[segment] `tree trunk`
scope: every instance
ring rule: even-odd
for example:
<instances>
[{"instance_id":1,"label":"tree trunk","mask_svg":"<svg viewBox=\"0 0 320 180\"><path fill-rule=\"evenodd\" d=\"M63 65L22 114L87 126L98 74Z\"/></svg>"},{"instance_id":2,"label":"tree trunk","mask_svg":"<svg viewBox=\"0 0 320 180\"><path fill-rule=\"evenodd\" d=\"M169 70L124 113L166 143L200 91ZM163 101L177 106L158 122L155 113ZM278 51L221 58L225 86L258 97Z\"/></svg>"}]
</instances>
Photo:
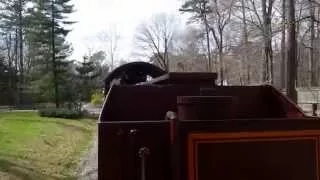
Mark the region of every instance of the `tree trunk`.
<instances>
[{"instance_id":1,"label":"tree trunk","mask_svg":"<svg viewBox=\"0 0 320 180\"><path fill-rule=\"evenodd\" d=\"M167 72L169 72L169 65L170 67L168 56L168 40L166 36L167 35L163 35L165 36L164 47L165 48L164 51L164 60L166 71Z\"/></svg>"},{"instance_id":2,"label":"tree trunk","mask_svg":"<svg viewBox=\"0 0 320 180\"><path fill-rule=\"evenodd\" d=\"M286 4L286 0L282 0L282 25L281 29L282 33L281 38L281 78L281 88L283 89L287 86L285 85L286 83L285 81L286 77L285 73L286 69L286 36Z\"/></svg>"},{"instance_id":3,"label":"tree trunk","mask_svg":"<svg viewBox=\"0 0 320 180\"><path fill-rule=\"evenodd\" d=\"M312 0L308 0L309 4L310 26L310 55L309 55L311 67L311 86L317 86L317 74L316 76L317 70L317 65L315 61L316 59L314 57L314 51L315 45L314 43L315 39L315 35L314 16L314 6Z\"/></svg>"},{"instance_id":4,"label":"tree trunk","mask_svg":"<svg viewBox=\"0 0 320 180\"><path fill-rule=\"evenodd\" d=\"M269 58L268 56L270 65L269 69L270 71L269 75L270 73L269 80L269 81L272 85L274 82L274 74L273 59L273 53L272 42L271 27L271 21L270 19L270 24L267 25L270 27L268 35L268 48L269 54L268 52Z\"/></svg>"},{"instance_id":5,"label":"tree trunk","mask_svg":"<svg viewBox=\"0 0 320 180\"><path fill-rule=\"evenodd\" d=\"M287 55L287 68L288 66L287 75L287 96L293 101L297 104L297 94L295 85L297 74L297 69L296 62L297 58L296 53L296 38L295 19L295 0L288 0L288 22L289 20L288 29L288 41L287 46L288 44Z\"/></svg>"},{"instance_id":6,"label":"tree trunk","mask_svg":"<svg viewBox=\"0 0 320 180\"><path fill-rule=\"evenodd\" d=\"M300 46L300 44L298 43L296 43L296 58L297 56L296 63L297 68L296 73L296 85L294 86L299 87L301 83L302 87L305 81L310 81L310 77L306 78L308 79L302 79L301 77L305 74L299 75L299 64L301 64L301 59L303 59L305 58L301 56L305 53L303 53L304 47ZM296 29L296 34L300 34L300 23L301 25L300 21L296 21L295 27ZM300 19L302 16L303 6L300 6L298 14L297 19ZM288 73L288 66L287 67L287 75ZM288 8L287 6L287 10L288 12ZM307 83L310 84L309 82ZM288 28L288 26L286 27ZM290 30L286 30L288 31ZM288 64L288 62L286 63ZM289 23L289 20L288 21ZM287 50L288 52L288 49ZM287 78L288 80L288 77ZM288 85L288 82L287 83Z\"/></svg>"},{"instance_id":7,"label":"tree trunk","mask_svg":"<svg viewBox=\"0 0 320 180\"><path fill-rule=\"evenodd\" d=\"M264 56L263 71L263 82L265 83L269 81L269 76L270 78L269 74L270 70L269 69L269 53L268 42L265 38L264 42L265 40L264 47L265 45L264 50Z\"/></svg>"},{"instance_id":8,"label":"tree trunk","mask_svg":"<svg viewBox=\"0 0 320 180\"><path fill-rule=\"evenodd\" d=\"M15 68L15 78L14 80L16 85L15 89L16 87L16 93L15 98L16 102L15 102L17 107L18 106L20 105L20 93L21 93L20 91L18 79L17 74L18 76L18 29L15 29L15 37L14 48L14 52Z\"/></svg>"},{"instance_id":9,"label":"tree trunk","mask_svg":"<svg viewBox=\"0 0 320 180\"><path fill-rule=\"evenodd\" d=\"M274 0L269 0L267 12L266 27L267 25L267 34L268 46L269 54L268 52L269 57L269 61L270 65L269 70L270 70L269 81L272 85L274 82L274 70L273 63L274 65L273 58L273 57L272 38L272 21L271 23L272 15L272 9Z\"/></svg>"},{"instance_id":10,"label":"tree trunk","mask_svg":"<svg viewBox=\"0 0 320 180\"><path fill-rule=\"evenodd\" d=\"M316 27L317 31L316 36L316 41L314 45L315 45L314 53L314 57L319 57L320 53L320 49L318 48L319 44L320 32L320 22L319 24L320 16L320 7L319 3L316 7L317 11L317 16ZM316 67L317 67L316 74L318 78L320 74L319 67L319 62L317 59L316 64L317 64ZM319 87L319 77L317 80L317 81Z\"/></svg>"},{"instance_id":11,"label":"tree trunk","mask_svg":"<svg viewBox=\"0 0 320 180\"><path fill-rule=\"evenodd\" d=\"M220 70L220 76L221 86L223 85L224 77L224 69L223 54L223 33L222 29L219 29L219 37L220 35L219 39L220 37L219 42L219 54Z\"/></svg>"},{"instance_id":12,"label":"tree trunk","mask_svg":"<svg viewBox=\"0 0 320 180\"><path fill-rule=\"evenodd\" d=\"M59 108L60 105L59 100L59 94L58 81L57 72L55 50L55 19L54 4L54 0L52 0L51 9L52 16L51 19L51 36L52 56L53 78L54 88L55 96L54 94L56 108Z\"/></svg>"},{"instance_id":13,"label":"tree trunk","mask_svg":"<svg viewBox=\"0 0 320 180\"><path fill-rule=\"evenodd\" d=\"M209 34L209 28L207 20L206 15L204 15L204 18L206 33L207 49L208 63L208 72L211 72L212 71L211 58L211 54Z\"/></svg>"},{"instance_id":14,"label":"tree trunk","mask_svg":"<svg viewBox=\"0 0 320 180\"><path fill-rule=\"evenodd\" d=\"M24 103L23 102L23 97L24 79L24 68L23 51L23 27L22 20L23 22L22 15L22 11L23 9L22 4L22 0L19 0L19 27L18 25L19 33L19 54L20 72L20 90L20 104Z\"/></svg>"},{"instance_id":15,"label":"tree trunk","mask_svg":"<svg viewBox=\"0 0 320 180\"><path fill-rule=\"evenodd\" d=\"M7 55L8 59L9 75L9 92L11 100L10 100L13 105L15 97L15 96L13 84L14 84L14 79L13 62L11 49L12 47L12 36L10 32L7 38L6 36Z\"/></svg>"},{"instance_id":16,"label":"tree trunk","mask_svg":"<svg viewBox=\"0 0 320 180\"><path fill-rule=\"evenodd\" d=\"M114 41L113 43L113 37L111 34L110 41L110 51L111 65L111 71L115 70L114 69L114 54L113 47L114 49L113 45Z\"/></svg>"},{"instance_id":17,"label":"tree trunk","mask_svg":"<svg viewBox=\"0 0 320 180\"><path fill-rule=\"evenodd\" d=\"M271 16L272 10L273 0L269 0L268 7L267 6L267 0L261 0L262 6L263 23L264 51L265 51L264 60L265 60L264 65L265 69L263 71L263 81L265 82L269 82L273 83L273 61L272 42L272 35L271 20Z\"/></svg>"},{"instance_id":18,"label":"tree trunk","mask_svg":"<svg viewBox=\"0 0 320 180\"><path fill-rule=\"evenodd\" d=\"M267 8L266 4L266 0L261 0L262 7L263 23L263 31L264 49L264 56L263 71L263 77L262 81L265 82L268 80L269 66L268 50L267 32L267 30L268 32L266 23L267 21L267 15L266 8Z\"/></svg>"},{"instance_id":19,"label":"tree trunk","mask_svg":"<svg viewBox=\"0 0 320 180\"><path fill-rule=\"evenodd\" d=\"M250 84L250 70L251 68L249 60L248 45L248 33L247 28L246 15L245 4L244 0L241 1L242 5L242 9L243 23L243 42L245 50L244 55L244 60L243 64L246 64L246 76L247 76L246 80L247 80L246 84Z\"/></svg>"}]
</instances>

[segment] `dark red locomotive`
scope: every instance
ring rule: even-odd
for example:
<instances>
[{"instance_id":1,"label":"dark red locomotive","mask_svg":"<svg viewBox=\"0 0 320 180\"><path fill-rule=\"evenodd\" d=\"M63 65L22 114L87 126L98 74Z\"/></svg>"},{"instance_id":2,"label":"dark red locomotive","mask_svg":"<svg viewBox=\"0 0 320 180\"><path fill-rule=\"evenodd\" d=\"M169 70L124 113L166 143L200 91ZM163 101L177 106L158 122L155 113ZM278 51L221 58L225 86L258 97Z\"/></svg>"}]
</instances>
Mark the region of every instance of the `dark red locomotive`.
<instances>
[{"instance_id":1,"label":"dark red locomotive","mask_svg":"<svg viewBox=\"0 0 320 180\"><path fill-rule=\"evenodd\" d=\"M276 89L269 85L255 86L216 86L215 81L218 76L214 73L165 73L160 69L150 64L142 62L134 62L122 66L112 72L106 80L106 98L99 122L99 151L98 174L99 180L237 180L319 180L319 159L320 123L319 119L307 116L292 102ZM147 77L153 77L149 81Z\"/></svg>"}]
</instances>

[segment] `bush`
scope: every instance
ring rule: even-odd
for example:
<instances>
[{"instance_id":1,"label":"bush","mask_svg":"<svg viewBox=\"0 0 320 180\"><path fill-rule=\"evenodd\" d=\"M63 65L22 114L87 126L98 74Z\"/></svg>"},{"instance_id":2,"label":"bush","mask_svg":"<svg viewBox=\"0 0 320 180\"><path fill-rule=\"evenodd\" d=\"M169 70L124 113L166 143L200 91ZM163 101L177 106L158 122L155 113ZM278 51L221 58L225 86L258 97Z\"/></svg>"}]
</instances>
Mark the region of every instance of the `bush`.
<instances>
[{"instance_id":1,"label":"bush","mask_svg":"<svg viewBox=\"0 0 320 180\"><path fill-rule=\"evenodd\" d=\"M99 92L95 92L91 97L91 104L96 105L94 106L101 105L103 104L104 95L103 94Z\"/></svg>"},{"instance_id":2,"label":"bush","mask_svg":"<svg viewBox=\"0 0 320 180\"><path fill-rule=\"evenodd\" d=\"M78 119L83 117L83 113L80 111L73 110L60 108L51 108L47 109L43 109L39 110L39 115L42 117L53 117L57 118L74 119Z\"/></svg>"}]
</instances>

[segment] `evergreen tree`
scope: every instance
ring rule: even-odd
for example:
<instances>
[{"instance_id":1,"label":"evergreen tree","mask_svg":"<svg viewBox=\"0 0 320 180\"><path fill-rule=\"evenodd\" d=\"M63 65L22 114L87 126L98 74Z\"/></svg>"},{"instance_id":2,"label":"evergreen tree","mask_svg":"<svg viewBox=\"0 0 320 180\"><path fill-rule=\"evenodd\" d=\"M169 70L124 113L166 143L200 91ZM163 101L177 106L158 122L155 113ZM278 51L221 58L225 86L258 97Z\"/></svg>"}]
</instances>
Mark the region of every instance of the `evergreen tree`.
<instances>
[{"instance_id":1,"label":"evergreen tree","mask_svg":"<svg viewBox=\"0 0 320 180\"><path fill-rule=\"evenodd\" d=\"M68 70L71 62L67 59L71 52L71 46L66 41L66 37L70 31L66 26L75 23L67 20L67 15L73 13L73 5L70 5L70 0L33 0L34 6L30 11L30 14L28 18L29 25L28 32L28 37L30 53L31 54L35 55L33 62L38 67L33 71L35 79L33 79L36 83L40 93L50 97L48 100L53 100L58 108L62 102L66 101L64 94L64 86L68 84L70 79L70 74Z\"/></svg>"},{"instance_id":2,"label":"evergreen tree","mask_svg":"<svg viewBox=\"0 0 320 180\"><path fill-rule=\"evenodd\" d=\"M101 74L101 70L100 67L98 67L95 61L97 59L92 59L93 56L89 57L91 58L85 57L84 57L82 62L76 67L76 70L79 81L79 86L81 90L79 93L81 94L81 101L85 101L86 102L90 101L90 99L91 95L96 88L95 79Z\"/></svg>"}]
</instances>

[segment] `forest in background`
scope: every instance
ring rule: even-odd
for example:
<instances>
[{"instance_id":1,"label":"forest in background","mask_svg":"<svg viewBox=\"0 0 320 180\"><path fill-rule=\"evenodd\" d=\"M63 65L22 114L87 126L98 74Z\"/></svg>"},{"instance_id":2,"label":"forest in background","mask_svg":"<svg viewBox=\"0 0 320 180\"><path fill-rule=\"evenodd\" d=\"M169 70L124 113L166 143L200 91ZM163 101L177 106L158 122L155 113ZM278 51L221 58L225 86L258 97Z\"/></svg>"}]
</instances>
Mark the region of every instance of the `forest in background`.
<instances>
[{"instance_id":1,"label":"forest in background","mask_svg":"<svg viewBox=\"0 0 320 180\"><path fill-rule=\"evenodd\" d=\"M147 49L152 60L165 69L172 71L210 71L217 72L221 81L225 84L234 85L248 85L266 83L272 84L279 88L286 88L286 83L287 57L289 30L288 14L289 14L288 0L186 0L180 9L181 15L189 15L188 27L182 31L175 32L176 27L174 21L175 18L167 15L158 15L138 28L137 41L137 45L141 47L138 51ZM319 55L320 19L319 2L312 0L300 0L295 2L295 23L297 45L296 48L298 74L296 84L298 87L313 86L318 86L319 82L319 64L318 59Z\"/></svg>"},{"instance_id":2,"label":"forest in background","mask_svg":"<svg viewBox=\"0 0 320 180\"><path fill-rule=\"evenodd\" d=\"M90 101L90 97L95 90L100 90L103 86L101 82L108 71L108 66L104 64L105 54L103 51L99 51L90 53L79 60L73 60L69 58L72 53L72 45L66 41L67 35L71 32L72 26L75 22L69 20L69 15L74 12L74 7L69 0L2 0L0 3L0 62L0 104L4 105L25 106L37 103L44 103L49 102L54 103L56 107L64 106L73 107L80 102L85 102Z\"/></svg>"},{"instance_id":3,"label":"forest in background","mask_svg":"<svg viewBox=\"0 0 320 180\"><path fill-rule=\"evenodd\" d=\"M179 16L189 16L187 24L183 29L179 28L178 17L174 15L162 13L154 15L151 19L147 19L137 27L134 42L134 50L131 55L136 60L144 58L168 71L188 72L201 71L217 72L219 76L219 83L229 85L242 85L271 84L282 90L287 86L288 63L287 59L296 59L290 69L297 69L297 75L294 82L297 87L314 87L319 85L320 21L320 3L314 0L296 0L293 8L292 0L184 0L179 11ZM66 37L76 22L71 21L67 18L75 10L70 0L0 0L0 104L21 106L25 104L52 102L58 107L63 106L73 106L79 102L87 102L96 91L100 92L103 85L103 79L115 66L131 60L132 58L118 60L116 55L122 52L118 44L119 37L116 31L108 31L101 34L97 37L107 45L103 51L83 52L85 58L74 60L69 58L72 53L72 44L66 41ZM290 42L290 34L294 23L296 45ZM290 54L287 50L295 50Z\"/></svg>"}]
</instances>

